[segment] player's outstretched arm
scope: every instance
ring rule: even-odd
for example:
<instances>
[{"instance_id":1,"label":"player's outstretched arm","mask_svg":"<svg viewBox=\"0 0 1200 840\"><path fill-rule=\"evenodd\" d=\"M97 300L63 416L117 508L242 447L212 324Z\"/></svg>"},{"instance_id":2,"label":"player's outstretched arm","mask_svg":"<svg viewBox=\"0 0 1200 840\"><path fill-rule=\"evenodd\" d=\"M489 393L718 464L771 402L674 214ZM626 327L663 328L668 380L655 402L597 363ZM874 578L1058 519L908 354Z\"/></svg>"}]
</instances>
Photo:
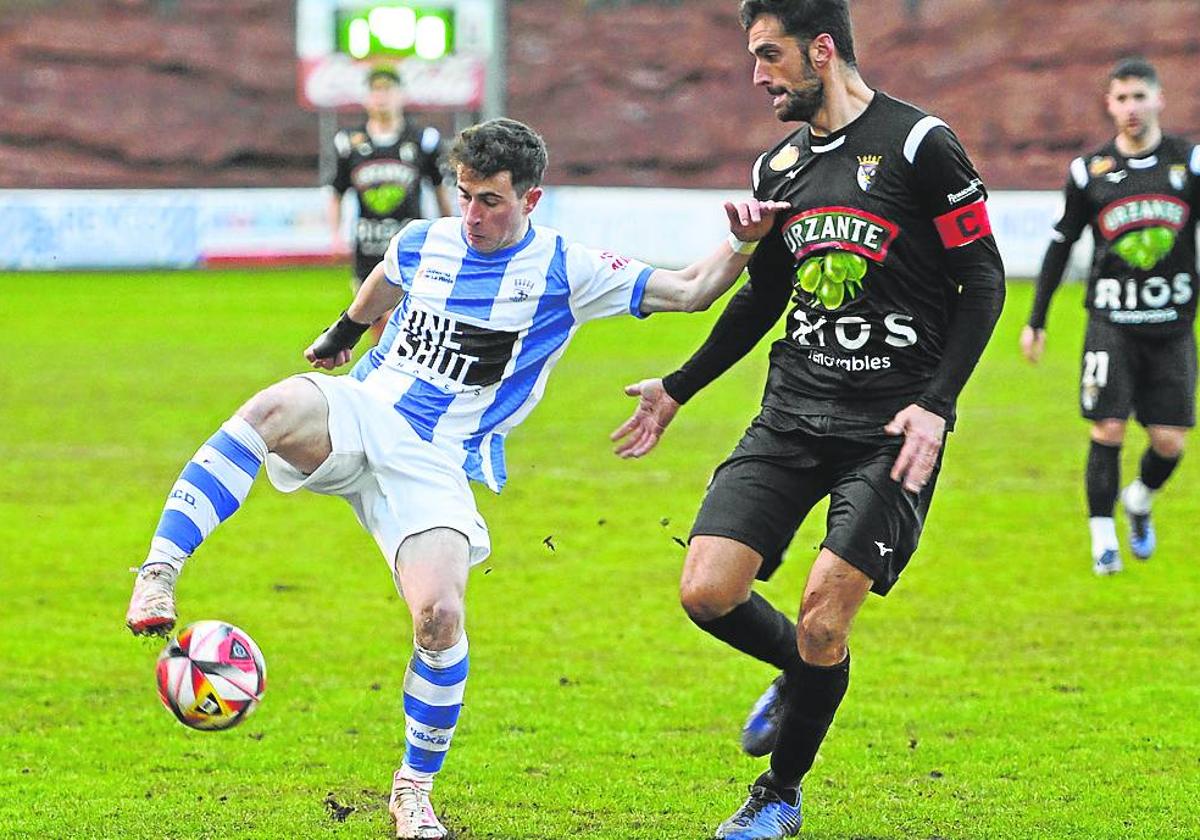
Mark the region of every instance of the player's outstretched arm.
<instances>
[{"instance_id":1,"label":"player's outstretched arm","mask_svg":"<svg viewBox=\"0 0 1200 840\"><path fill-rule=\"evenodd\" d=\"M1068 178L1064 190L1064 210L1055 227L1035 284L1034 297L1027 323L1021 334L1019 344L1022 355L1029 362L1035 364L1040 360L1045 346L1045 327L1052 298L1061 283L1073 246L1088 223L1090 211L1084 190L1090 176L1082 157L1072 161Z\"/></svg>"},{"instance_id":2,"label":"player's outstretched arm","mask_svg":"<svg viewBox=\"0 0 1200 840\"><path fill-rule=\"evenodd\" d=\"M613 452L623 458L637 458L650 453L681 406L666 391L660 378L645 380L626 386L624 390L626 395L639 398L638 404L633 415L609 437L618 444Z\"/></svg>"},{"instance_id":3,"label":"player's outstretched arm","mask_svg":"<svg viewBox=\"0 0 1200 840\"><path fill-rule=\"evenodd\" d=\"M622 458L641 458L655 447L681 405L752 350L785 310L792 290L789 267L791 255L782 250L773 257L759 252L750 266L750 280L735 293L705 341L684 365L663 379L649 379L626 387L625 393L640 399L634 413L611 437L619 443L614 452Z\"/></svg>"},{"instance_id":4,"label":"player's outstretched arm","mask_svg":"<svg viewBox=\"0 0 1200 840\"><path fill-rule=\"evenodd\" d=\"M723 204L729 223L731 238L709 255L680 270L656 269L649 278L641 305L641 313L669 311L695 312L704 310L729 289L746 267L758 241L770 233L774 225L775 214L790 207L786 202L762 201L752 198Z\"/></svg>"},{"instance_id":5,"label":"player's outstretched arm","mask_svg":"<svg viewBox=\"0 0 1200 840\"><path fill-rule=\"evenodd\" d=\"M384 265L381 261L369 274L349 308L304 351L304 356L314 367L329 370L347 364L351 359L354 346L372 323L396 306L403 295L401 288L390 283L384 278Z\"/></svg>"}]
</instances>

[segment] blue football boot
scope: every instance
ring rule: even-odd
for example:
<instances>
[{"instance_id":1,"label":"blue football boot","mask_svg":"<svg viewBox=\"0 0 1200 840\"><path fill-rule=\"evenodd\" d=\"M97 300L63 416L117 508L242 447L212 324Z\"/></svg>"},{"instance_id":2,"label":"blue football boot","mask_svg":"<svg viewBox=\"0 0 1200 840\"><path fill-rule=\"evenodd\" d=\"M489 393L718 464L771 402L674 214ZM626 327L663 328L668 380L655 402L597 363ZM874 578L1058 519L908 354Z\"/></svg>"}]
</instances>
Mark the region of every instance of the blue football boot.
<instances>
[{"instance_id":1,"label":"blue football boot","mask_svg":"<svg viewBox=\"0 0 1200 840\"><path fill-rule=\"evenodd\" d=\"M1118 573L1123 570L1123 565L1119 553L1116 549L1106 549L1099 556L1094 559L1093 570L1096 575L1104 576Z\"/></svg>"},{"instance_id":2,"label":"blue football boot","mask_svg":"<svg viewBox=\"0 0 1200 840\"><path fill-rule=\"evenodd\" d=\"M1120 498L1129 523L1130 533L1130 549L1134 557L1139 560L1148 560L1156 549L1156 535L1151 516L1151 505L1152 493L1138 480L1122 489Z\"/></svg>"},{"instance_id":3,"label":"blue football boot","mask_svg":"<svg viewBox=\"0 0 1200 840\"><path fill-rule=\"evenodd\" d=\"M778 734L783 709L782 696L785 676L782 672L767 688L753 706L744 724L741 734L741 746L746 753L755 757L765 756L773 750Z\"/></svg>"},{"instance_id":4,"label":"blue football boot","mask_svg":"<svg viewBox=\"0 0 1200 840\"><path fill-rule=\"evenodd\" d=\"M1156 535L1151 516L1147 514L1129 514L1130 534L1130 551L1137 560L1148 560L1152 555L1156 547Z\"/></svg>"},{"instance_id":5,"label":"blue football boot","mask_svg":"<svg viewBox=\"0 0 1200 840\"><path fill-rule=\"evenodd\" d=\"M1148 560L1156 548L1156 535L1150 513L1149 492L1144 490L1140 496L1132 492L1133 484L1121 490L1121 500L1129 523L1130 533L1130 551L1137 560Z\"/></svg>"},{"instance_id":6,"label":"blue football boot","mask_svg":"<svg viewBox=\"0 0 1200 840\"><path fill-rule=\"evenodd\" d=\"M744 804L730 817L719 826L714 836L718 840L780 840L798 835L802 824L801 799L798 790L796 805L789 804L773 790L756 784L751 786L749 796Z\"/></svg>"}]
</instances>

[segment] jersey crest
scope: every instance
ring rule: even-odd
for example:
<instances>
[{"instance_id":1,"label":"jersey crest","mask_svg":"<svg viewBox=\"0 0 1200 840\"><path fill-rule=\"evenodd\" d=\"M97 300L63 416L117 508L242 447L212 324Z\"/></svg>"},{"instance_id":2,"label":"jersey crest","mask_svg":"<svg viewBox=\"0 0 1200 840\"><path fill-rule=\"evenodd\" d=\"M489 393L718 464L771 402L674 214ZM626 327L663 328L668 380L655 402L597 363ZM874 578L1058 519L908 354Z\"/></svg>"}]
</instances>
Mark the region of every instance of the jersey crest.
<instances>
[{"instance_id":1,"label":"jersey crest","mask_svg":"<svg viewBox=\"0 0 1200 840\"><path fill-rule=\"evenodd\" d=\"M1186 185L1187 166L1180 164L1170 166L1168 176L1171 186L1178 191L1183 191Z\"/></svg>"},{"instance_id":2,"label":"jersey crest","mask_svg":"<svg viewBox=\"0 0 1200 840\"><path fill-rule=\"evenodd\" d=\"M795 145L788 144L774 155L767 164L772 171L779 172L783 172L790 168L798 162L800 154L798 149Z\"/></svg>"},{"instance_id":3,"label":"jersey crest","mask_svg":"<svg viewBox=\"0 0 1200 840\"><path fill-rule=\"evenodd\" d=\"M869 192L875 180L877 172L882 160L882 156L876 155L864 155L858 157L857 182L860 188L865 192Z\"/></svg>"}]
</instances>

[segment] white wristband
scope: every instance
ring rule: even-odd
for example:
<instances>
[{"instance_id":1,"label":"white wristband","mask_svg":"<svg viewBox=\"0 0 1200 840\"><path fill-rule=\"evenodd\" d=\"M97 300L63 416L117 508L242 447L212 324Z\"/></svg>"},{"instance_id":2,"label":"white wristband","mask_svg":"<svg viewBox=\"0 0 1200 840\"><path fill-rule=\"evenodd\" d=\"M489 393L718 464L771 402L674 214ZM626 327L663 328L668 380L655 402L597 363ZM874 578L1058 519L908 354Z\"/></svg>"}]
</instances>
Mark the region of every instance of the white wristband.
<instances>
[{"instance_id":1,"label":"white wristband","mask_svg":"<svg viewBox=\"0 0 1200 840\"><path fill-rule=\"evenodd\" d=\"M734 253L744 255L749 255L753 254L758 246L758 241L745 242L739 239L732 233L730 233L726 242Z\"/></svg>"}]
</instances>

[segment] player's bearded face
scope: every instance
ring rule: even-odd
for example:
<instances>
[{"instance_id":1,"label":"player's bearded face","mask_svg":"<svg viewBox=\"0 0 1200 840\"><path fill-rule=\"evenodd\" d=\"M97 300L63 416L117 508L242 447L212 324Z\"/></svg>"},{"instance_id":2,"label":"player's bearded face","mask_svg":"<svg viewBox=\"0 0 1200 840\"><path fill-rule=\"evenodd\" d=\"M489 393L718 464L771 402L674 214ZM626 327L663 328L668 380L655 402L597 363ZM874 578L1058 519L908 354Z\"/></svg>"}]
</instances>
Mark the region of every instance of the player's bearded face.
<instances>
[{"instance_id":1,"label":"player's bearded face","mask_svg":"<svg viewBox=\"0 0 1200 840\"><path fill-rule=\"evenodd\" d=\"M813 40L802 43L797 37L788 34L776 16L763 13L748 29L748 50L755 58L753 80L755 85L764 88L771 97L776 117L782 121L811 121L822 107L825 99L824 84L813 66L809 53Z\"/></svg>"},{"instance_id":2,"label":"player's bearded face","mask_svg":"<svg viewBox=\"0 0 1200 840\"><path fill-rule=\"evenodd\" d=\"M1106 100L1108 110L1118 131L1135 140L1141 139L1158 127L1159 117L1163 104L1162 93L1158 86L1137 78L1112 80Z\"/></svg>"},{"instance_id":3,"label":"player's bearded face","mask_svg":"<svg viewBox=\"0 0 1200 840\"><path fill-rule=\"evenodd\" d=\"M767 91L775 96L784 95L785 99L781 107L777 108L777 116L782 121L797 121L810 122L823 105L825 100L823 80L816 74L805 49L803 53L802 78L787 86L768 86Z\"/></svg>"}]
</instances>

